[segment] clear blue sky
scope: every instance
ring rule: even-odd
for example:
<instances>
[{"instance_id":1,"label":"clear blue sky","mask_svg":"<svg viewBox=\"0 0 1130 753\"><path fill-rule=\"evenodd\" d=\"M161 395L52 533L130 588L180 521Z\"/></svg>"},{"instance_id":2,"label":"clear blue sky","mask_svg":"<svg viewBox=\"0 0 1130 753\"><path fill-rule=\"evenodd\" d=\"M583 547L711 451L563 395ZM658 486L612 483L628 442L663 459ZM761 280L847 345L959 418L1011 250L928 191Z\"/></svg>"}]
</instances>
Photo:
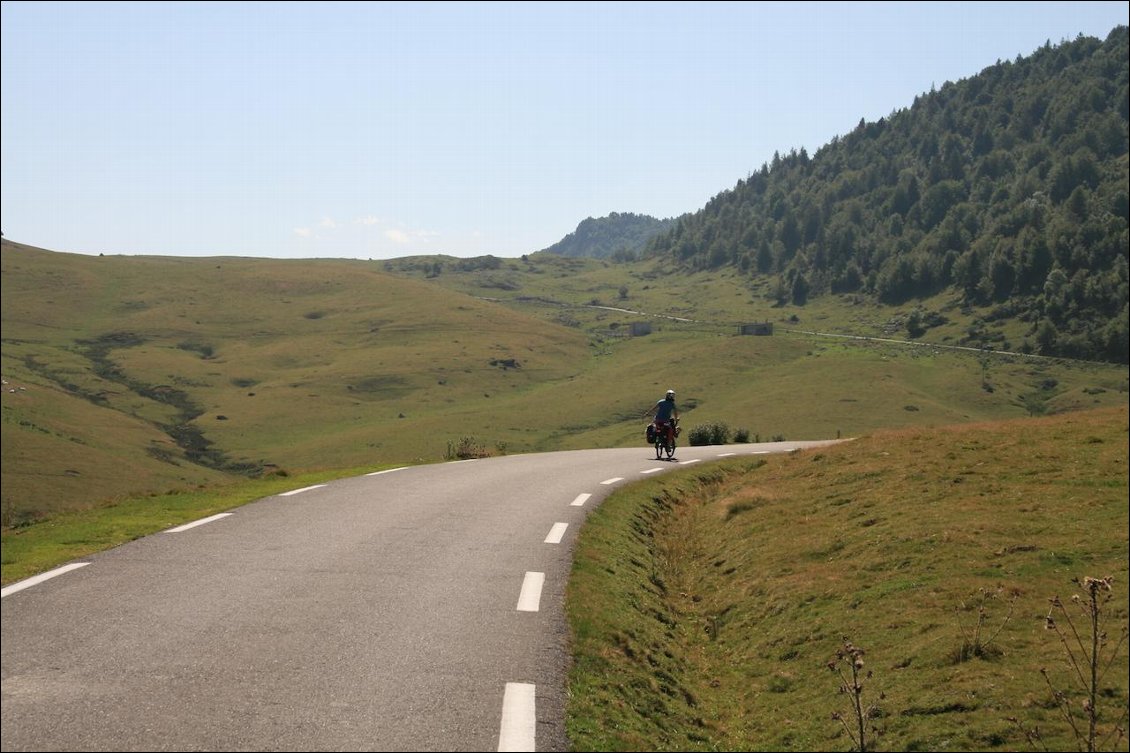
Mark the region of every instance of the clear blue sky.
<instances>
[{"instance_id":1,"label":"clear blue sky","mask_svg":"<svg viewBox=\"0 0 1130 753\"><path fill-rule=\"evenodd\" d=\"M11 2L2 2L0 229L11 240L66 252L206 256L391 258L420 254L520 256L553 245L586 218L626 211L666 218L694 211L779 153L802 147L813 153L837 135L911 105L916 95L1081 34L1101 39L1128 20L1128 2L449 3Z\"/></svg>"}]
</instances>

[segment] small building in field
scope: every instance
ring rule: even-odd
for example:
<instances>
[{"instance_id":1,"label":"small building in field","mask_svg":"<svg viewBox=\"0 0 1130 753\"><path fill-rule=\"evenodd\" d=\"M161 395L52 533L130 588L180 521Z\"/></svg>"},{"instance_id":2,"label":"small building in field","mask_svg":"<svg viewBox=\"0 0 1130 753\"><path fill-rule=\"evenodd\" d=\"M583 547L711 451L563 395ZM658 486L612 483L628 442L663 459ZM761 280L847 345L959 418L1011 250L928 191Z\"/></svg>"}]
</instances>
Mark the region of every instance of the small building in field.
<instances>
[{"instance_id":1,"label":"small building in field","mask_svg":"<svg viewBox=\"0 0 1130 753\"><path fill-rule=\"evenodd\" d=\"M647 335L651 334L652 329L651 322L634 322L630 323L630 336L634 337Z\"/></svg>"},{"instance_id":2,"label":"small building in field","mask_svg":"<svg viewBox=\"0 0 1130 753\"><path fill-rule=\"evenodd\" d=\"M740 329L740 334L744 336L746 335L761 336L771 336L773 333L773 324L768 321L760 323L741 324Z\"/></svg>"}]
</instances>

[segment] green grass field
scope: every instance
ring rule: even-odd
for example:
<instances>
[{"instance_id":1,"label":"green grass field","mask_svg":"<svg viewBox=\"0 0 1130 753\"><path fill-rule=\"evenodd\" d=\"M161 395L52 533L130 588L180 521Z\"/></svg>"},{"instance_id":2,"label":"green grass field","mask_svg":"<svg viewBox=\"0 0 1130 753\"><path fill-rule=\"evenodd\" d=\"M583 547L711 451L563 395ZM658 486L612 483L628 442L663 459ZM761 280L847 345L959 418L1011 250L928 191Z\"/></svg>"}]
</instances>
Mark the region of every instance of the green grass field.
<instances>
[{"instance_id":1,"label":"green grass field","mask_svg":"<svg viewBox=\"0 0 1130 753\"><path fill-rule=\"evenodd\" d=\"M1072 578L1113 576L1110 601L1102 607L1105 637L1098 688L1099 750L1127 750L1113 729L1126 724L1127 692L1127 574L1127 410L1120 408L994 423L876 431L832 447L764 459L735 459L673 474L618 491L590 514L582 531L566 596L576 656L569 691L569 735L577 750L850 750L855 746L833 714L854 718L833 665L845 639L865 650L862 701L875 706L864 736L868 750L1028 750L1023 730L1039 729L1046 750L1088 749L1057 709L1041 669L1068 698L1078 719L1085 697L1063 645L1045 625L1051 599L1081 593ZM1075 626L1085 638L1088 626L1068 600Z\"/></svg>"}]
</instances>

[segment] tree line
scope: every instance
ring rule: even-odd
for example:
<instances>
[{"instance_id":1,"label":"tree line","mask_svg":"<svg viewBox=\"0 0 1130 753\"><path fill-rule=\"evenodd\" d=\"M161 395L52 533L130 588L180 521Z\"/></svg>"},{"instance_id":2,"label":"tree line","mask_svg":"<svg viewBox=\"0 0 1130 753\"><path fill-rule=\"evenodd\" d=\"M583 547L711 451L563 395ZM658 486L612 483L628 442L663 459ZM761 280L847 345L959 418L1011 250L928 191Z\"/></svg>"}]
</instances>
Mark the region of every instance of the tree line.
<instances>
[{"instance_id":1,"label":"tree line","mask_svg":"<svg viewBox=\"0 0 1130 753\"><path fill-rule=\"evenodd\" d=\"M1130 53L1127 26L1118 26L1103 40L1083 36L990 66L977 75L922 94L908 107L870 124L865 121L810 156L804 149L775 154L771 161L646 243L642 255L664 257L683 268L699 270L732 266L751 276L775 276L778 302L802 305L814 296L847 293L871 296L880 303L899 304L953 289L965 305L986 309L988 319L1015 318L1027 324L1022 349L1040 354L1128 363L1128 263L1130 199L1128 192L1128 117L1130 113Z\"/></svg>"}]
</instances>

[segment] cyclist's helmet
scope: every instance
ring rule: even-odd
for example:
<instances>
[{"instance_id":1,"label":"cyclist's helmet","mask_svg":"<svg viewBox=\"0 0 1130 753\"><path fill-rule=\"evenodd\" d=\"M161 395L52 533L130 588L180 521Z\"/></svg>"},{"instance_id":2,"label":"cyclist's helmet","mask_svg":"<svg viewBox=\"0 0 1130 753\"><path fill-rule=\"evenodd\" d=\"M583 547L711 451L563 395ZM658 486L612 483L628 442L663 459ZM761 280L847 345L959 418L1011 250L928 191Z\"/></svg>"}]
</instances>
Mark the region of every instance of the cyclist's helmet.
<instances>
[{"instance_id":1,"label":"cyclist's helmet","mask_svg":"<svg viewBox=\"0 0 1130 753\"><path fill-rule=\"evenodd\" d=\"M668 399L674 399L675 395L675 391L672 389L668 389L665 396Z\"/></svg>"}]
</instances>

